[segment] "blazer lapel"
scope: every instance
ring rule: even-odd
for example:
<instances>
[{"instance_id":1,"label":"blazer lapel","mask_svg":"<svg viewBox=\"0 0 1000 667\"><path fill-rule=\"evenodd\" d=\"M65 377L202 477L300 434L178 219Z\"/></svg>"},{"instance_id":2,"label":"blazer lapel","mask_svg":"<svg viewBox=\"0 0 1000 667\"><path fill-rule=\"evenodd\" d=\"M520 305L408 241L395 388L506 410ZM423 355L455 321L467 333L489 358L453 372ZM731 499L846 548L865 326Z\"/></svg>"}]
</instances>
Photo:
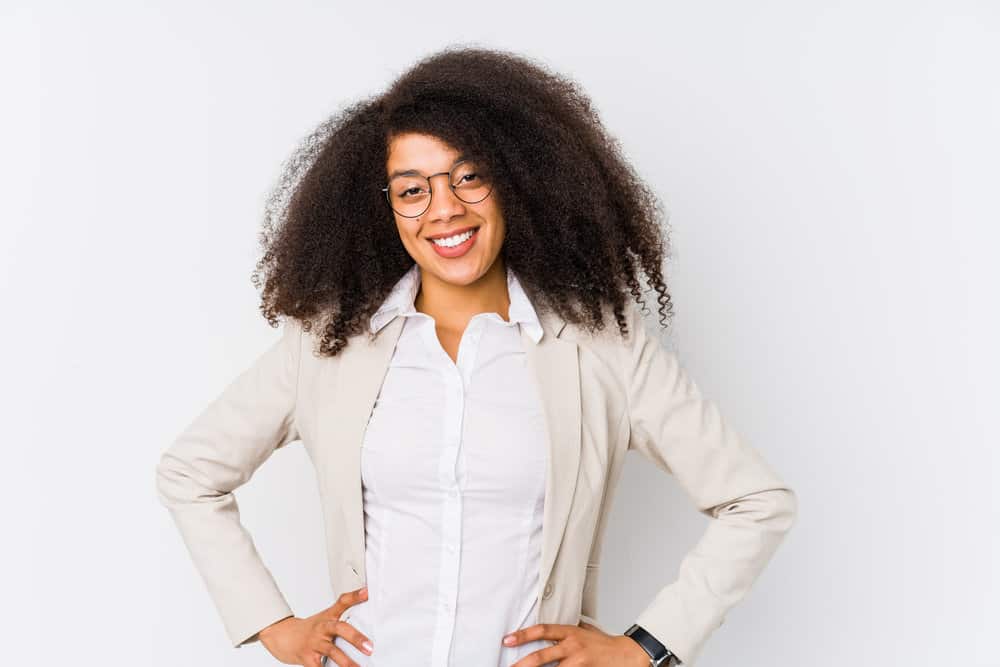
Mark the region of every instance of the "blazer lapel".
<instances>
[{"instance_id":1,"label":"blazer lapel","mask_svg":"<svg viewBox=\"0 0 1000 667\"><path fill-rule=\"evenodd\" d=\"M344 514L350 551L362 577L366 577L364 552L365 546L360 460L365 431L405 319L397 316L380 331L372 341L365 335L357 337L342 351L340 362L326 367L337 369L332 400L318 405L319 442L334 449L321 459L327 467L325 478L333 481L333 488ZM565 531L576 485L581 449L581 413L578 350L575 341L558 338L566 323L553 313L542 311L537 314L545 333L536 345L522 328L522 341L526 354L526 362L539 390L547 425L549 454L543 521L543 541L540 570L540 590L548 580Z\"/></svg>"},{"instance_id":2,"label":"blazer lapel","mask_svg":"<svg viewBox=\"0 0 1000 667\"><path fill-rule=\"evenodd\" d=\"M405 318L397 317L383 327L372 340L367 333L356 337L340 352L341 360L327 368L336 368L335 388L331 400L318 406L319 442L332 449L323 459L328 467L325 478L333 481L332 486L344 514L349 551L360 575L365 578L365 545L361 466L361 449L366 428L402 328Z\"/></svg>"},{"instance_id":3,"label":"blazer lapel","mask_svg":"<svg viewBox=\"0 0 1000 667\"><path fill-rule=\"evenodd\" d=\"M537 313L545 332L536 346L522 329L522 340L525 346L527 363L535 378L543 404L549 434L549 461L546 480L546 493L544 505L542 550L539 578L540 594L546 585L565 532L576 486L581 452L581 407L578 347L575 341L558 337L566 323L553 313L545 311Z\"/></svg>"}]
</instances>

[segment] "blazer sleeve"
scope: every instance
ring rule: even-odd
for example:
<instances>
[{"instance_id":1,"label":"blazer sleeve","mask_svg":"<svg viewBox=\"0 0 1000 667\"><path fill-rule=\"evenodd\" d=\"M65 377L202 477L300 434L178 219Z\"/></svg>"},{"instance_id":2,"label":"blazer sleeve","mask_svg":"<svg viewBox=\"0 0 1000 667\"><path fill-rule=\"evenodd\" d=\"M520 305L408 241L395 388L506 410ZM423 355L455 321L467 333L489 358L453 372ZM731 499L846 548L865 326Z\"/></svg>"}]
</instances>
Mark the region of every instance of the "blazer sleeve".
<instances>
[{"instance_id":1,"label":"blazer sleeve","mask_svg":"<svg viewBox=\"0 0 1000 667\"><path fill-rule=\"evenodd\" d=\"M711 633L724 622L727 612L745 596L797 518L797 497L793 491L749 444L726 422L715 402L705 398L674 355L647 333L637 304L631 302L624 366L628 390L629 450L635 450L674 477L698 510L712 520L700 540L682 559L676 580L662 588L635 621L667 646L686 667L694 663Z\"/></svg>"},{"instance_id":2,"label":"blazer sleeve","mask_svg":"<svg viewBox=\"0 0 1000 667\"><path fill-rule=\"evenodd\" d=\"M209 403L162 454L156 467L156 489L159 500L169 511L221 617L231 643L237 648L258 640L257 631L294 613L264 564L247 529L242 525L234 490L248 481L256 469L277 449L299 438L294 419L302 338L300 323L290 318L285 321L282 336Z\"/></svg>"}]
</instances>

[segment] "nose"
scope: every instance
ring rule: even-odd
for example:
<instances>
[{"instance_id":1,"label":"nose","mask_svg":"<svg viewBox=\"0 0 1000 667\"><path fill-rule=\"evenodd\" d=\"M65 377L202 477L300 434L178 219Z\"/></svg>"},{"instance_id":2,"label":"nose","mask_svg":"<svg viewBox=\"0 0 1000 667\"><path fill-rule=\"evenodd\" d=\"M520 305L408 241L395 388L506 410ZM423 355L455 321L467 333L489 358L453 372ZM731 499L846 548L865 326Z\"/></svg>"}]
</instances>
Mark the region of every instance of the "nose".
<instances>
[{"instance_id":1,"label":"nose","mask_svg":"<svg viewBox=\"0 0 1000 667\"><path fill-rule=\"evenodd\" d=\"M441 177L436 184L432 183L431 188L431 198L428 208L424 214L427 220L432 222L439 221L447 222L451 218L466 213L465 204L455 194L449 185L448 174L439 174L434 177Z\"/></svg>"}]
</instances>

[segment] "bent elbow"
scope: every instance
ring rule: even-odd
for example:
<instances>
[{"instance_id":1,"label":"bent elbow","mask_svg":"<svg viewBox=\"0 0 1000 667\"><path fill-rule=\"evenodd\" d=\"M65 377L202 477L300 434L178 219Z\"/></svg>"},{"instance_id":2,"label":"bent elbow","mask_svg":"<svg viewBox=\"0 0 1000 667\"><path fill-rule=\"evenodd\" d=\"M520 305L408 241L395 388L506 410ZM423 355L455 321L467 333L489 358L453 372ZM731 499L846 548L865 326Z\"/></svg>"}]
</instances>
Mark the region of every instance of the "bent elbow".
<instances>
[{"instance_id":1,"label":"bent elbow","mask_svg":"<svg viewBox=\"0 0 1000 667\"><path fill-rule=\"evenodd\" d=\"M798 497L794 490L787 488L773 490L777 492L776 497L775 508L772 520L782 532L788 532L795 524L798 518L799 504Z\"/></svg>"},{"instance_id":2,"label":"bent elbow","mask_svg":"<svg viewBox=\"0 0 1000 667\"><path fill-rule=\"evenodd\" d=\"M161 504L170 509L201 502L212 502L218 500L225 492L206 482L203 475L187 462L167 451L161 457L155 468L155 492Z\"/></svg>"},{"instance_id":3,"label":"bent elbow","mask_svg":"<svg viewBox=\"0 0 1000 667\"><path fill-rule=\"evenodd\" d=\"M183 482L184 477L172 463L170 457L165 454L160 457L155 467L155 493L160 503L168 508L186 500L185 486Z\"/></svg>"},{"instance_id":4,"label":"bent elbow","mask_svg":"<svg viewBox=\"0 0 1000 667\"><path fill-rule=\"evenodd\" d=\"M716 507L712 513L717 518L724 518L728 520L751 522L774 532L787 533L795 523L798 515L798 495L789 487L778 487L755 492L730 501Z\"/></svg>"}]
</instances>

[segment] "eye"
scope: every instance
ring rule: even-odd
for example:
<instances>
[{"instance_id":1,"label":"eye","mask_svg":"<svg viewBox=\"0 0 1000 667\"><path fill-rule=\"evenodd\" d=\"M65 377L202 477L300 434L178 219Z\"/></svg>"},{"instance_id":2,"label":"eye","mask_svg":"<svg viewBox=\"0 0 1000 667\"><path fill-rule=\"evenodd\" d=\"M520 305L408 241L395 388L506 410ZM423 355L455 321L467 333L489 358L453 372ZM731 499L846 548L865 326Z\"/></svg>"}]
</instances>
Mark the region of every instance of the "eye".
<instances>
[{"instance_id":1,"label":"eye","mask_svg":"<svg viewBox=\"0 0 1000 667\"><path fill-rule=\"evenodd\" d=\"M399 195L401 197L405 197L410 194L418 194L422 192L422 188L415 186L402 191Z\"/></svg>"}]
</instances>

